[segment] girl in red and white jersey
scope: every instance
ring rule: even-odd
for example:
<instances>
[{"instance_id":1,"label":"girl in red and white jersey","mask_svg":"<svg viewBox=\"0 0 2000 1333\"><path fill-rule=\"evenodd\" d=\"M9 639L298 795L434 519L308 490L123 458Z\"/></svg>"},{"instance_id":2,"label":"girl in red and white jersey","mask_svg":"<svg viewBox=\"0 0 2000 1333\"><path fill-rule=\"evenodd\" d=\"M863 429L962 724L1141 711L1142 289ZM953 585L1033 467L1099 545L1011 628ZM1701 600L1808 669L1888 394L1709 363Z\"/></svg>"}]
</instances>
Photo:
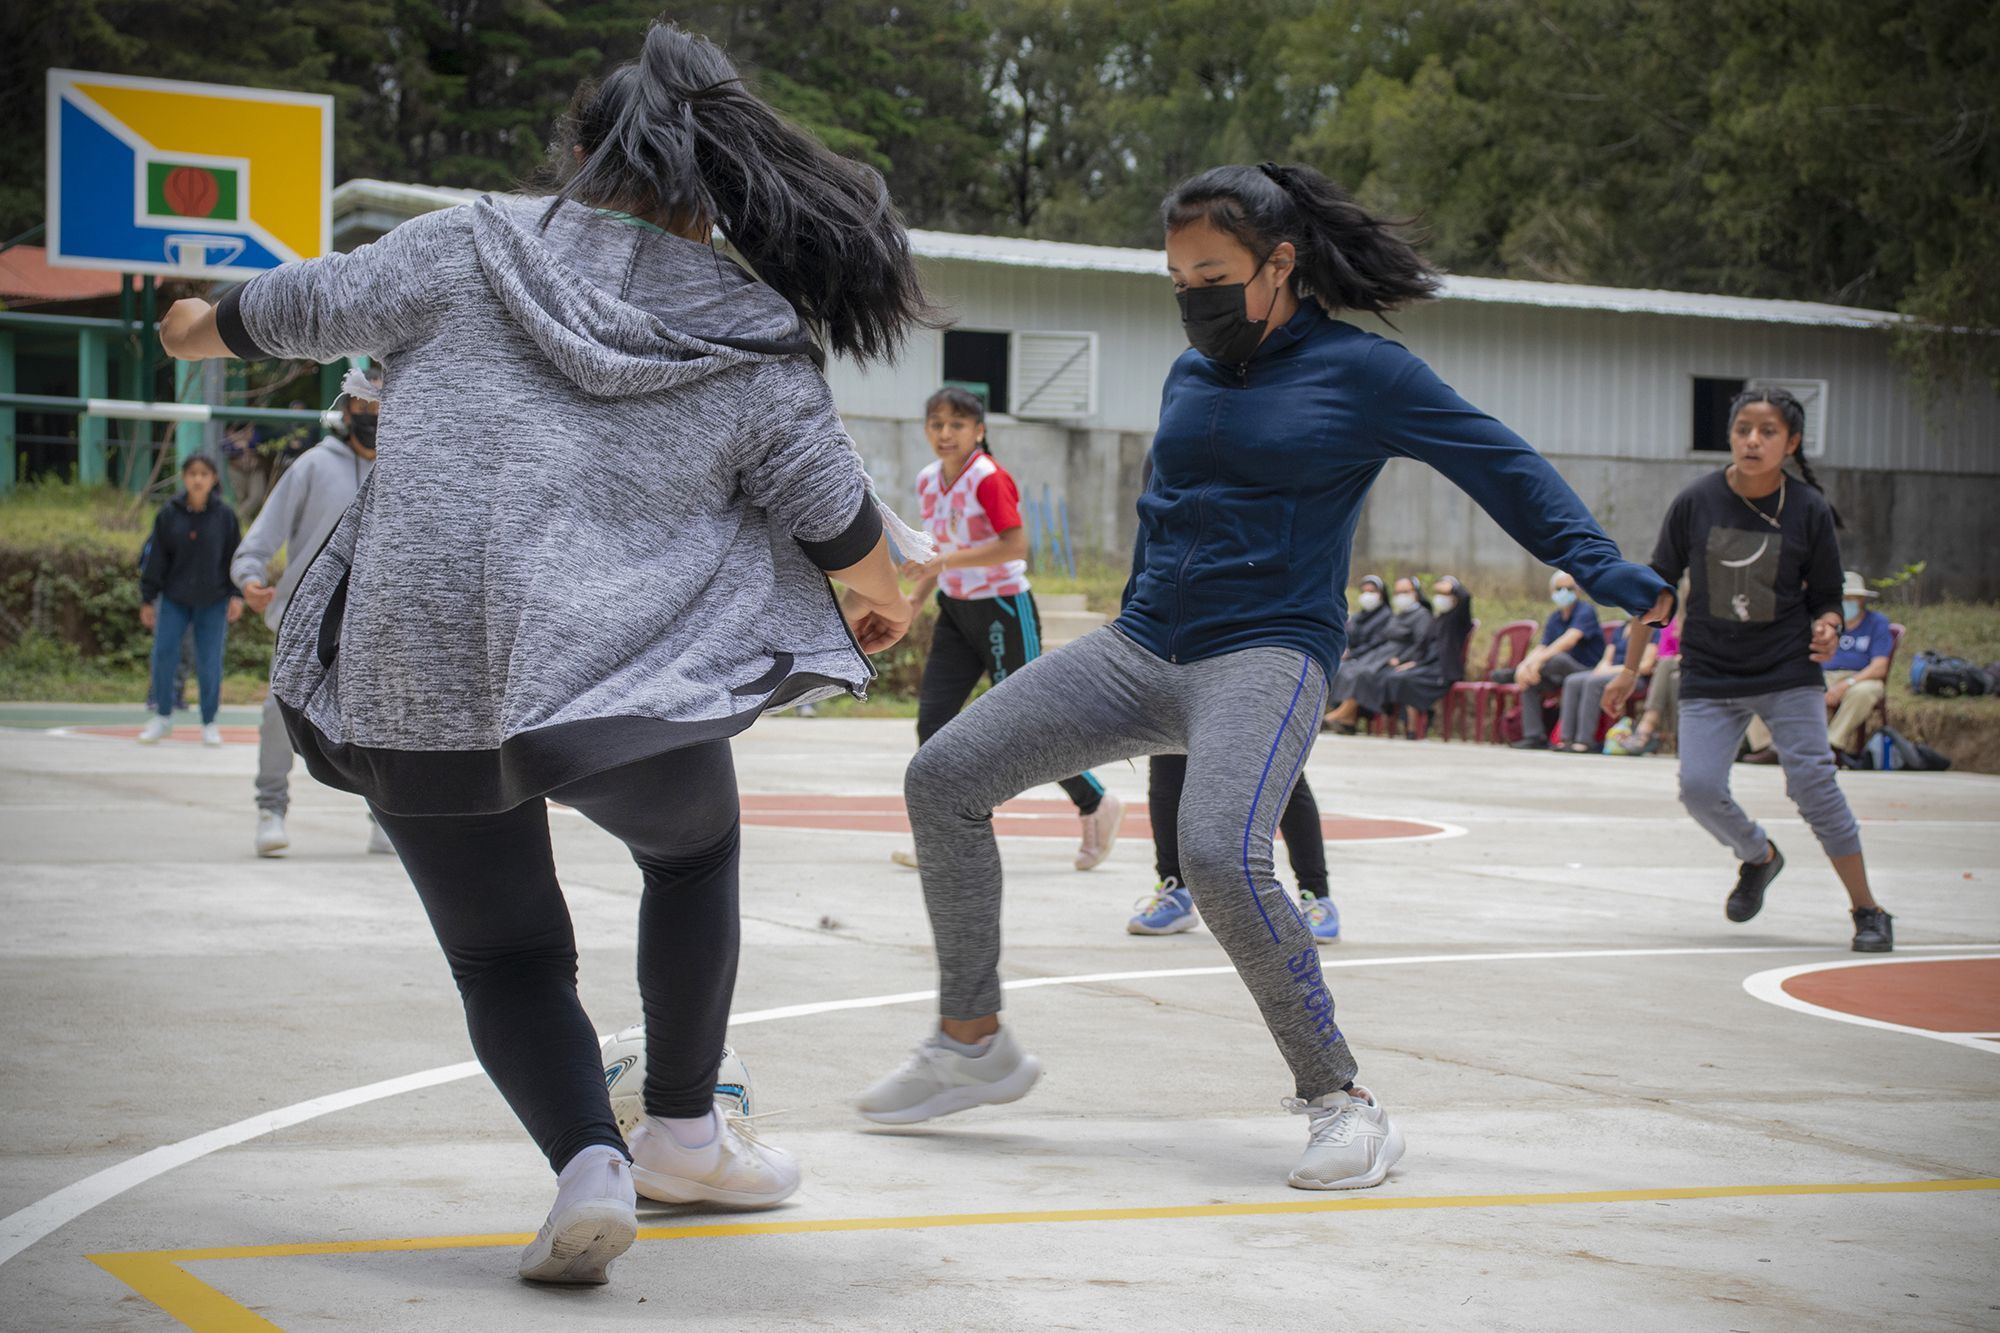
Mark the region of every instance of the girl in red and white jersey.
<instances>
[{"instance_id":1,"label":"girl in red and white jersey","mask_svg":"<svg viewBox=\"0 0 2000 1333\"><path fill-rule=\"evenodd\" d=\"M939 460L923 469L917 484L924 526L938 543L934 561L904 565L905 576L917 582L911 600L918 605L935 585L938 618L920 689L918 732L921 745L961 711L982 675L997 684L1041 654L1039 617L1027 576L1028 536L1020 515L1018 486L987 450L984 403L965 389L946 386L932 395L925 406L926 437ZM1122 822L1123 804L1088 772L1060 782L1078 810L1083 830L1075 867L1090 870L1110 853ZM898 850L892 859L914 868L914 854Z\"/></svg>"}]
</instances>

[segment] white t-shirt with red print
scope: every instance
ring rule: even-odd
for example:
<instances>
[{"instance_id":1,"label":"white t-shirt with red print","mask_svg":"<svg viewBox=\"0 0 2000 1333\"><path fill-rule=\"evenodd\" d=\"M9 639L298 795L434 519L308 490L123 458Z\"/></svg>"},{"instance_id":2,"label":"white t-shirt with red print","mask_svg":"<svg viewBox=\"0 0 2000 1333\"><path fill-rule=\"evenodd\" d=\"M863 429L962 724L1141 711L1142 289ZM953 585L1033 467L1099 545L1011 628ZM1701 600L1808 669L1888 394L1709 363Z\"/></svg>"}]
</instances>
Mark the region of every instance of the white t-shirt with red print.
<instances>
[{"instance_id":1,"label":"white t-shirt with red print","mask_svg":"<svg viewBox=\"0 0 2000 1333\"><path fill-rule=\"evenodd\" d=\"M917 484L924 526L937 542L941 554L994 541L1001 533L1022 527L1017 486L1009 474L983 450L979 450L947 490L943 485L943 461L931 463L920 473ZM989 566L948 568L939 575L939 587L947 596L962 600L1008 596L1029 592L1026 561L1016 559Z\"/></svg>"}]
</instances>

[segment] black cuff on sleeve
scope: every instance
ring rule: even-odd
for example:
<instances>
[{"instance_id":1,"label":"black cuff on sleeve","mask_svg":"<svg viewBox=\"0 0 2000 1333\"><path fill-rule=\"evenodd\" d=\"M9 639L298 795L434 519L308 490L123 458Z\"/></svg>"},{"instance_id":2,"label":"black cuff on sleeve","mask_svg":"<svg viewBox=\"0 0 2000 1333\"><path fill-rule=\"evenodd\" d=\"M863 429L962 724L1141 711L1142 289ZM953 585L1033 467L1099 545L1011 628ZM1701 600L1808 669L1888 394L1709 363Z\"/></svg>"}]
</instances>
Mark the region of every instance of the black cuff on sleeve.
<instances>
[{"instance_id":1,"label":"black cuff on sleeve","mask_svg":"<svg viewBox=\"0 0 2000 1333\"><path fill-rule=\"evenodd\" d=\"M244 287L238 286L226 293L217 305L215 314L218 333L233 354L240 359L249 360L271 359L272 354L260 347L248 333L241 316L239 303Z\"/></svg>"},{"instance_id":2,"label":"black cuff on sleeve","mask_svg":"<svg viewBox=\"0 0 2000 1333\"><path fill-rule=\"evenodd\" d=\"M828 571L848 568L858 563L872 551L883 533L882 522L870 496L864 495L860 508L854 519L842 533L825 541L798 540L805 553L820 569Z\"/></svg>"}]
</instances>

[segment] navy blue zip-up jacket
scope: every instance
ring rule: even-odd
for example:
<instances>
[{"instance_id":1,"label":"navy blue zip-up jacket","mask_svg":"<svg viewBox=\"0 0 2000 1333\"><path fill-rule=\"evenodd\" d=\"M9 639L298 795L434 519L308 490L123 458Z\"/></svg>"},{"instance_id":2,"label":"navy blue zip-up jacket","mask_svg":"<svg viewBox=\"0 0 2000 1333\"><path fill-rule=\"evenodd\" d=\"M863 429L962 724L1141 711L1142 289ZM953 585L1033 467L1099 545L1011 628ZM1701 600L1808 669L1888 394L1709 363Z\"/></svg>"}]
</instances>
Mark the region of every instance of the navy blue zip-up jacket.
<instances>
[{"instance_id":1,"label":"navy blue zip-up jacket","mask_svg":"<svg viewBox=\"0 0 2000 1333\"><path fill-rule=\"evenodd\" d=\"M1354 527L1370 486L1388 459L1407 456L1450 477L1535 558L1570 573L1593 599L1639 615L1669 586L1653 569L1624 560L1576 493L1534 449L1505 426L1466 402L1402 345L1329 317L1316 301L1306 300L1293 318L1266 338L1244 367L1222 365L1191 349L1176 361L1166 381L1149 485L1138 503L1138 541L1116 628L1167 661L1185 663L1257 646L1288 646L1313 656L1331 678L1344 649L1347 612L1344 599Z\"/></svg>"}]
</instances>

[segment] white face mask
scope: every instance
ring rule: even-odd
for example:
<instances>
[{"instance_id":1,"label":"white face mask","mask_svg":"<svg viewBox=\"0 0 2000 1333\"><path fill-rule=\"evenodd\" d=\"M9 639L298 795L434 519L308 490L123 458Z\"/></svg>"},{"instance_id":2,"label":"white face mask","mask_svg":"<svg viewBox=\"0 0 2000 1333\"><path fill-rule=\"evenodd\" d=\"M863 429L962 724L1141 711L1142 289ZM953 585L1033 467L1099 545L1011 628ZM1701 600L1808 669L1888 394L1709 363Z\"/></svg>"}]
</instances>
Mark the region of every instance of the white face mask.
<instances>
[{"instance_id":1,"label":"white face mask","mask_svg":"<svg viewBox=\"0 0 2000 1333\"><path fill-rule=\"evenodd\" d=\"M1382 598L1380 593L1372 590L1363 590L1358 597L1358 604L1363 611L1374 611L1382 605Z\"/></svg>"},{"instance_id":2,"label":"white face mask","mask_svg":"<svg viewBox=\"0 0 2000 1333\"><path fill-rule=\"evenodd\" d=\"M1391 605L1395 612L1400 613L1408 612L1417 606L1418 601L1415 595L1410 593L1396 593L1391 600Z\"/></svg>"},{"instance_id":3,"label":"white face mask","mask_svg":"<svg viewBox=\"0 0 2000 1333\"><path fill-rule=\"evenodd\" d=\"M1433 608L1439 615L1450 611L1457 605L1457 598L1451 593L1438 593L1433 596Z\"/></svg>"}]
</instances>

